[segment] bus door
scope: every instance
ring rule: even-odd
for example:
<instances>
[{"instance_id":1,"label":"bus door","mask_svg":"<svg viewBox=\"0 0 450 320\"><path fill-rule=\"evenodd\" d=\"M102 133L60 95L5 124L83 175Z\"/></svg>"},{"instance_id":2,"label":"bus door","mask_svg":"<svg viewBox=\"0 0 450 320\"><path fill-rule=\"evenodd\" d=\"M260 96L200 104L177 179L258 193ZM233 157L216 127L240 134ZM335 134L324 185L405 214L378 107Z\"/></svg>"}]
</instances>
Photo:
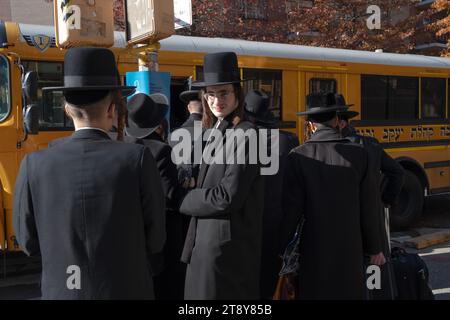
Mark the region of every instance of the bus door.
<instances>
[{"instance_id":1,"label":"bus door","mask_svg":"<svg viewBox=\"0 0 450 320\"><path fill-rule=\"evenodd\" d=\"M343 91L341 79L341 74L325 73L306 73L306 89L305 96L312 93L326 93L330 92L335 93L340 93Z\"/></svg>"},{"instance_id":2,"label":"bus door","mask_svg":"<svg viewBox=\"0 0 450 320\"><path fill-rule=\"evenodd\" d=\"M329 93L327 92L338 93L342 91L340 91L341 81L341 74L325 73L315 73L305 72L305 85L304 90L300 91L302 95L300 98L304 103L306 109L306 95L313 93ZM305 137L305 130L304 121L304 117L301 117L299 132L301 137ZM303 111L302 109L298 111Z\"/></svg>"}]
</instances>

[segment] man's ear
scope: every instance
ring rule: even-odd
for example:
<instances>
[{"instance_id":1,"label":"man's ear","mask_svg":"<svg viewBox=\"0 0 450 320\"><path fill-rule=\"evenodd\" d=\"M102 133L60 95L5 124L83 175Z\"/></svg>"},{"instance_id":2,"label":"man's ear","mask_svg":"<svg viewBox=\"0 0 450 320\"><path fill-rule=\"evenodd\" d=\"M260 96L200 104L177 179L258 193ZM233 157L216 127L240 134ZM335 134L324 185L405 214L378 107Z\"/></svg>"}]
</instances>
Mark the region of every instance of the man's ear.
<instances>
[{"instance_id":1,"label":"man's ear","mask_svg":"<svg viewBox=\"0 0 450 320\"><path fill-rule=\"evenodd\" d=\"M108 108L107 113L108 113L108 117L110 118L114 118L116 114L117 110L116 109L116 104L112 101Z\"/></svg>"},{"instance_id":2,"label":"man's ear","mask_svg":"<svg viewBox=\"0 0 450 320\"><path fill-rule=\"evenodd\" d=\"M66 115L71 119L73 118L70 112L70 107L66 104L65 103L64 110Z\"/></svg>"}]
</instances>

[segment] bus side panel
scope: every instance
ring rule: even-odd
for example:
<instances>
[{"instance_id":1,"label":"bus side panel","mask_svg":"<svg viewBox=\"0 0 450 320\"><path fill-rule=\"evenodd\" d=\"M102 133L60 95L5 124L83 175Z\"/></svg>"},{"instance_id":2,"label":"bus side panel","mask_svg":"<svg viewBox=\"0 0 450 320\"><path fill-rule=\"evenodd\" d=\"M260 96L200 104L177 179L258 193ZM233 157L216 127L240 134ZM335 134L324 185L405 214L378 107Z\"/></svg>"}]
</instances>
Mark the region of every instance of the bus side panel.
<instances>
[{"instance_id":1,"label":"bus side panel","mask_svg":"<svg viewBox=\"0 0 450 320\"><path fill-rule=\"evenodd\" d=\"M191 66L171 65L160 65L160 71L163 72L169 72L171 75L171 77L182 77L187 78L194 75L195 67L196 66Z\"/></svg>"},{"instance_id":2,"label":"bus side panel","mask_svg":"<svg viewBox=\"0 0 450 320\"><path fill-rule=\"evenodd\" d=\"M11 153L5 153L0 155L0 184L2 187L2 199L4 216L2 220L3 228L7 242L7 247L8 251L19 250L18 246L14 236L13 221L12 214L13 216L13 192L15 183L15 179L17 175L16 155ZM3 241L2 244L3 247Z\"/></svg>"},{"instance_id":3,"label":"bus side panel","mask_svg":"<svg viewBox=\"0 0 450 320\"><path fill-rule=\"evenodd\" d=\"M6 232L5 225L5 211L3 201L3 187L0 180L0 249L1 251L5 250L5 236Z\"/></svg>"},{"instance_id":4,"label":"bus side panel","mask_svg":"<svg viewBox=\"0 0 450 320\"><path fill-rule=\"evenodd\" d=\"M344 84L342 94L344 95L347 104L353 104L353 106L350 106L349 110L356 111L360 113L361 99L360 93L361 91L360 74L346 74L342 76ZM355 119L359 119L360 115L355 118Z\"/></svg>"},{"instance_id":5,"label":"bus side panel","mask_svg":"<svg viewBox=\"0 0 450 320\"><path fill-rule=\"evenodd\" d=\"M299 78L300 72L294 71L283 71L282 76L282 121L296 121L296 129L288 130L299 135L299 138L301 135L299 123L299 118L296 114L299 110L304 109L303 92L302 88L304 88L304 80Z\"/></svg>"},{"instance_id":6,"label":"bus side panel","mask_svg":"<svg viewBox=\"0 0 450 320\"><path fill-rule=\"evenodd\" d=\"M439 193L439 191L444 192L445 190L450 191L450 168L448 147L444 146L439 146L437 147L415 147L399 149L400 150L393 149L389 149L388 152L393 158L407 157L415 160L420 163L421 167L425 170L428 180L431 193Z\"/></svg>"}]
</instances>

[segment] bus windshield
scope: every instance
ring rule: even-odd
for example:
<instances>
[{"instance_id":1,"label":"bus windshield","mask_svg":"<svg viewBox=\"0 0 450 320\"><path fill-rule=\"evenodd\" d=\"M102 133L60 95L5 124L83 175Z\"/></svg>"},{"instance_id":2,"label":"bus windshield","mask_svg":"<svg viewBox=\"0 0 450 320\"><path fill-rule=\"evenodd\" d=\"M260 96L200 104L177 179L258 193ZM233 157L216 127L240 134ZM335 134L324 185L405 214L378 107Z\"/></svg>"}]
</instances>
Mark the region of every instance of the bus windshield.
<instances>
[{"instance_id":1,"label":"bus windshield","mask_svg":"<svg viewBox=\"0 0 450 320\"><path fill-rule=\"evenodd\" d=\"M4 56L0 55L0 121L3 121L9 115L10 109L10 102L9 69L8 60Z\"/></svg>"}]
</instances>

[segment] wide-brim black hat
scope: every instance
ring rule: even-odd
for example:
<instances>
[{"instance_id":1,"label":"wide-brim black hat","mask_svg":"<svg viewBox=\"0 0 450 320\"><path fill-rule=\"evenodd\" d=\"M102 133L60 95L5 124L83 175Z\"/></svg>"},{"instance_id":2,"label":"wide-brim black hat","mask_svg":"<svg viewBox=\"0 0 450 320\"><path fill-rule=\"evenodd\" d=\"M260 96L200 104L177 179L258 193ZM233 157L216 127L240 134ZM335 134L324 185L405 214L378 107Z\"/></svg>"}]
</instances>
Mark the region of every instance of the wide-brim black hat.
<instances>
[{"instance_id":1,"label":"wide-brim black hat","mask_svg":"<svg viewBox=\"0 0 450 320\"><path fill-rule=\"evenodd\" d=\"M167 97L161 93L157 93L149 95L143 93L139 93L133 96L132 96L127 105L128 111L128 126L124 129L127 135L137 138L143 138L154 132L159 126L166 115L169 108L169 103Z\"/></svg>"},{"instance_id":2,"label":"wide-brim black hat","mask_svg":"<svg viewBox=\"0 0 450 320\"><path fill-rule=\"evenodd\" d=\"M64 60L64 86L52 87L44 87L43 91L52 90L62 90L63 92L76 91L105 91L120 90L124 96L130 95L135 91L135 87L121 85L114 55L109 49L92 47L80 47L70 49L66 52Z\"/></svg>"},{"instance_id":3,"label":"wide-brim black hat","mask_svg":"<svg viewBox=\"0 0 450 320\"><path fill-rule=\"evenodd\" d=\"M205 55L204 60L203 71L204 81L196 82L192 83L192 86L198 88L203 88L209 86L223 85L230 84L240 83L246 80L241 80L240 75L240 71L238 65L238 60L236 54L233 52L221 52L219 53L214 53Z\"/></svg>"},{"instance_id":4,"label":"wide-brim black hat","mask_svg":"<svg viewBox=\"0 0 450 320\"><path fill-rule=\"evenodd\" d=\"M351 119L359 115L359 112L355 111L345 110L341 111L338 111L337 113L338 117L342 117L347 119Z\"/></svg>"},{"instance_id":5,"label":"wide-brim black hat","mask_svg":"<svg viewBox=\"0 0 450 320\"><path fill-rule=\"evenodd\" d=\"M307 96L306 106L308 110L301 112L297 113L298 116L309 115L309 116L314 115L323 114L347 110L350 105L347 105L343 96L339 94L329 93L314 93Z\"/></svg>"},{"instance_id":6,"label":"wide-brim black hat","mask_svg":"<svg viewBox=\"0 0 450 320\"><path fill-rule=\"evenodd\" d=\"M186 91L183 91L179 96L180 100L187 104L191 101L195 101L196 100L201 101L199 95L200 91L198 90L190 90Z\"/></svg>"},{"instance_id":7,"label":"wide-brim black hat","mask_svg":"<svg viewBox=\"0 0 450 320\"><path fill-rule=\"evenodd\" d=\"M261 91L257 90L253 90L248 92L245 98L245 114L248 120L254 123L259 123L265 125L273 125L276 121L273 116L273 114L269 111L269 107L270 99L268 95Z\"/></svg>"}]
</instances>

